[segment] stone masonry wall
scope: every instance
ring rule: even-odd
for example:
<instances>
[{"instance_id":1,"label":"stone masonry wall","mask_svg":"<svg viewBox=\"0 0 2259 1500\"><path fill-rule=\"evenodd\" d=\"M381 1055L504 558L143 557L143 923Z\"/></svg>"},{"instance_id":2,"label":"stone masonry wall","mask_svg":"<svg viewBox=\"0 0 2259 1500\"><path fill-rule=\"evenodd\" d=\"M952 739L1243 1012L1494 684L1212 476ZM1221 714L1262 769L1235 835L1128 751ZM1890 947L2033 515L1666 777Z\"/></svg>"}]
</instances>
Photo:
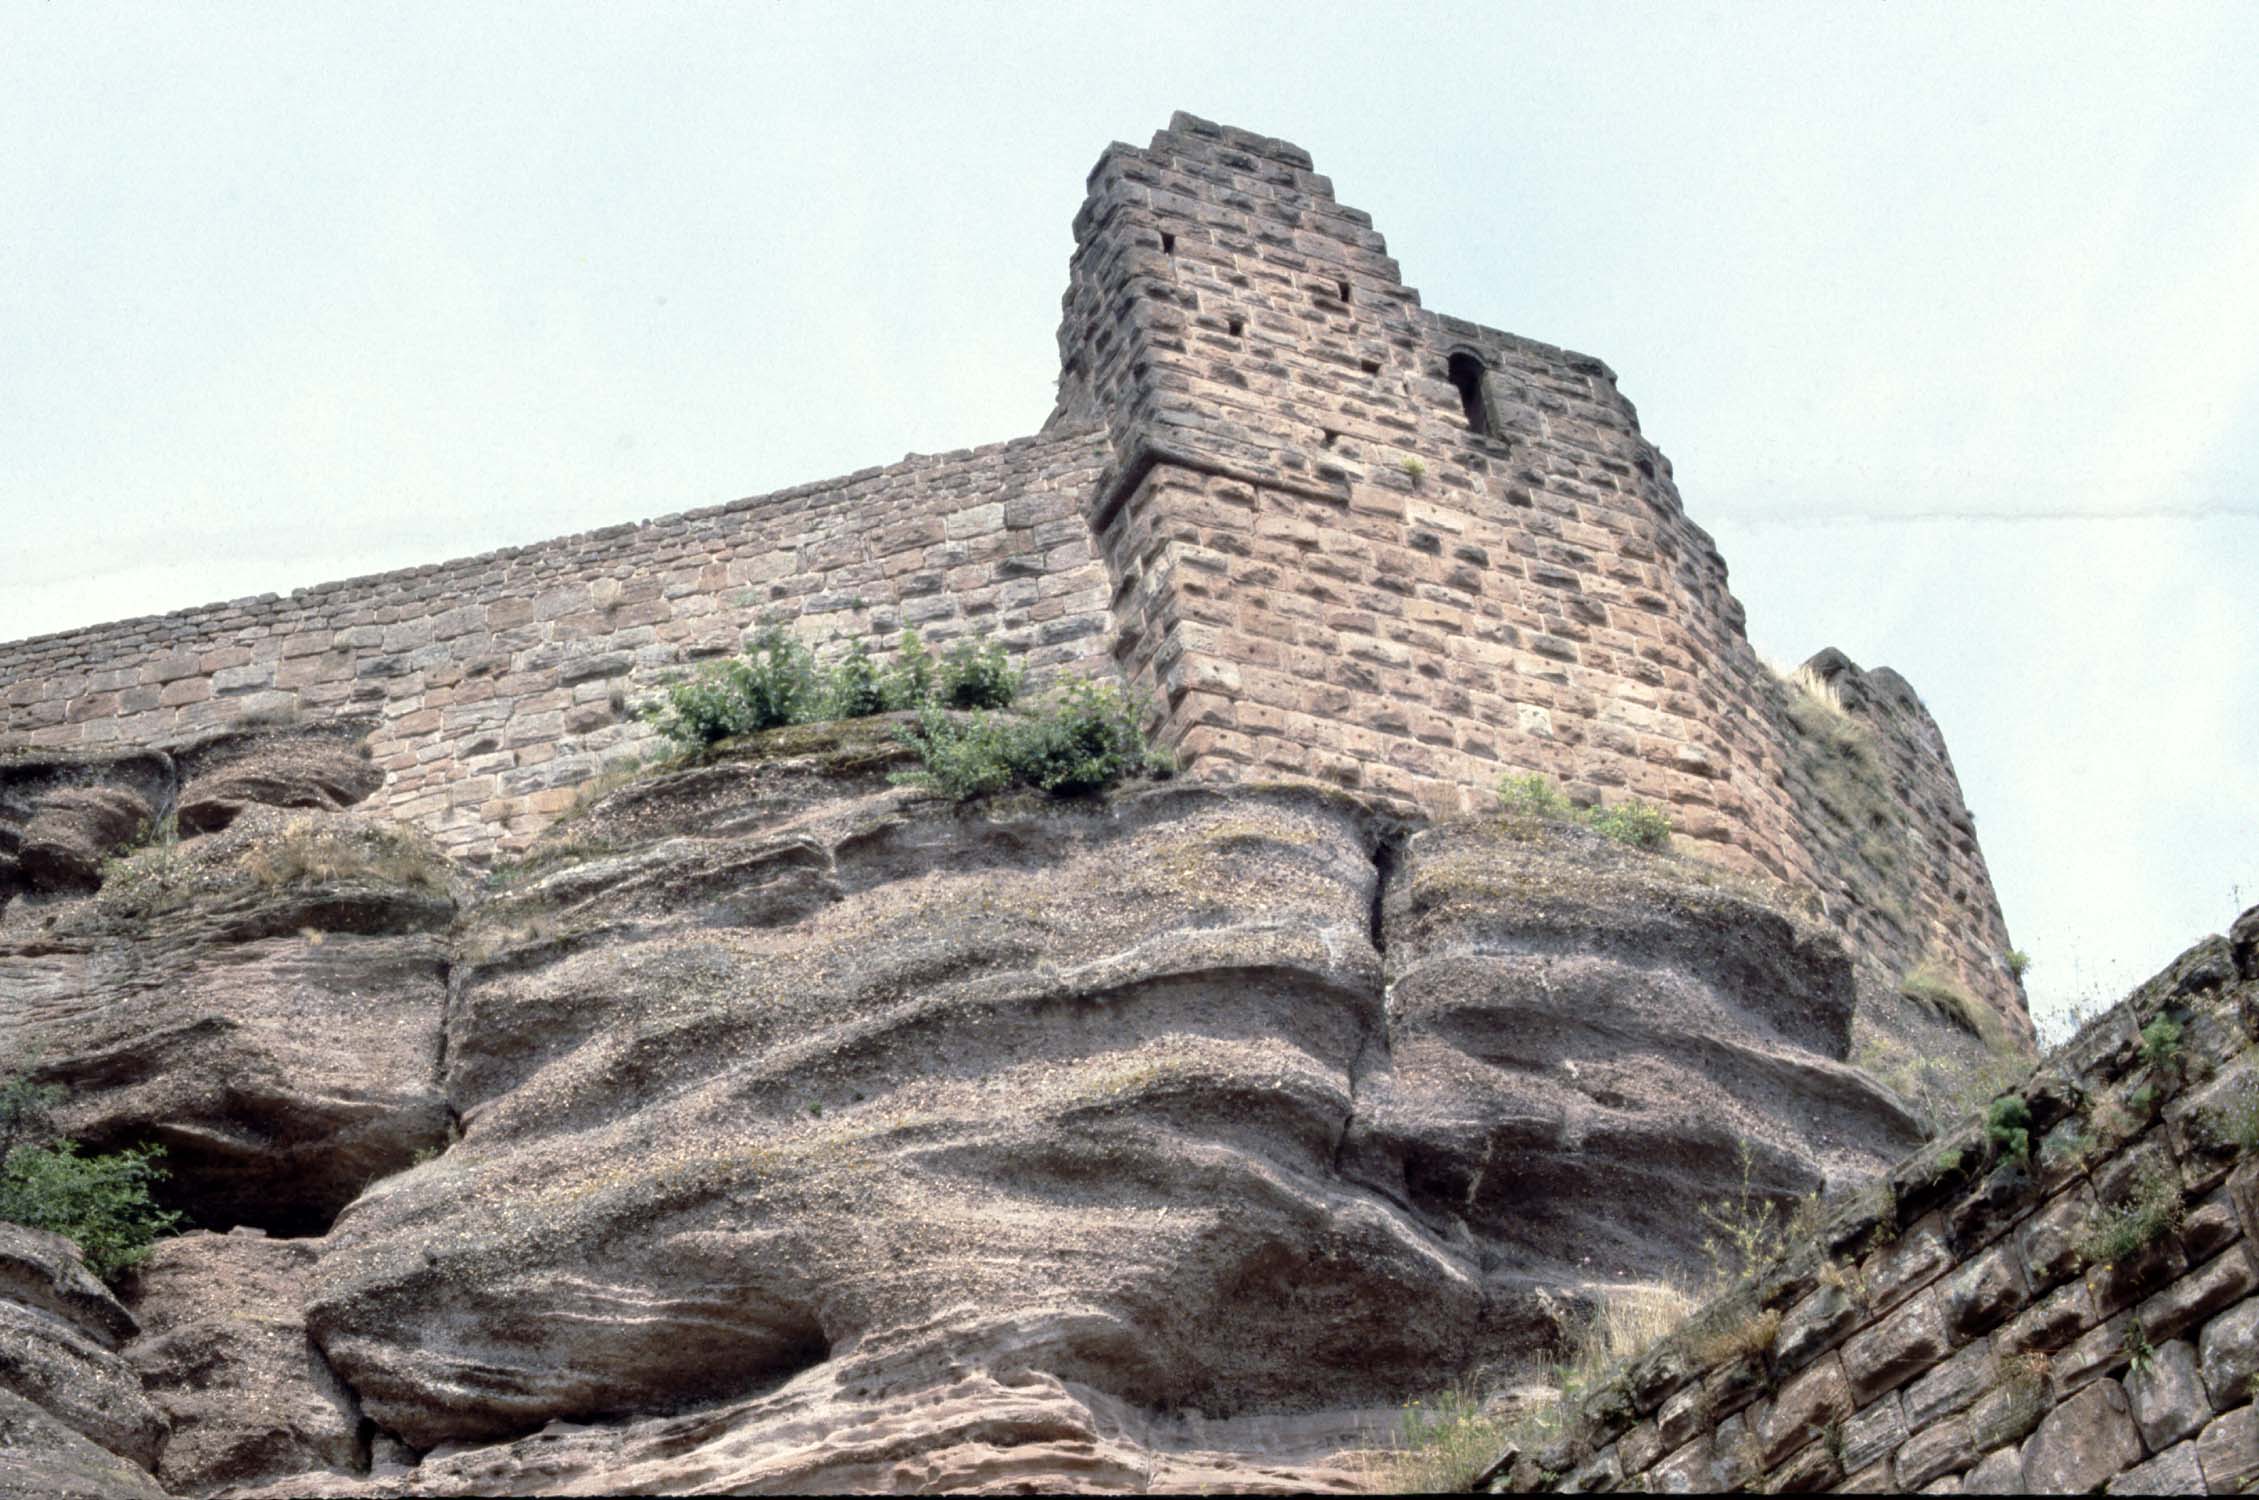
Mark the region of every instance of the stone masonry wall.
<instances>
[{"instance_id":1,"label":"stone masonry wall","mask_svg":"<svg viewBox=\"0 0 2259 1500\"><path fill-rule=\"evenodd\" d=\"M1315 777L1428 813L1486 808L1502 773L1541 772L1584 802L1636 797L1663 804L1691 849L1810 889L1852 939L1875 995L1925 966L1984 1003L2009 1041L2030 1036L2003 923L1937 726L1896 676L1837 670L1866 741L1811 718L1751 649L1716 546L1683 509L1669 468L1599 360L1424 310L1366 214L1342 205L1299 147L1180 115L1146 147L1110 146L1091 175L1062 310L1059 404L1041 437L861 473L732 505L463 561L0 646L0 742L59 748L150 744L250 714L377 712L383 803L471 856L523 845L593 774L642 749L649 732L624 711L684 665L733 650L756 615L781 612L822 643L861 633L991 631L1043 670L1119 671L1161 704L1160 734L1196 775Z\"/></svg>"},{"instance_id":2,"label":"stone masonry wall","mask_svg":"<svg viewBox=\"0 0 2259 1500\"><path fill-rule=\"evenodd\" d=\"M1811 1239L1749 1289L1712 1305L1584 1402L1581 1422L1544 1452L1511 1454L1493 1479L1516 1488L1971 1493L2242 1494L2259 1469L2259 1046L2259 908L2250 910L2085 1028L2016 1090L2029 1117L2027 1154L1975 1119L1895 1167L1884 1185L1836 1208Z\"/></svg>"},{"instance_id":3,"label":"stone masonry wall","mask_svg":"<svg viewBox=\"0 0 2259 1500\"><path fill-rule=\"evenodd\" d=\"M1145 149L1111 146L1092 175L1064 304L1060 418L1109 420L1117 456L1091 502L1115 589L1116 651L1130 677L1160 694L1181 751L1209 775L1309 775L1436 810L1486 807L1503 772L1542 772L1585 802L1634 796L1666 805L1680 834L1723 862L1813 888L1856 935L1882 992L1926 964L1993 1008L2007 1037L2030 1036L2020 991L2003 960L2008 938L1935 724L1900 679L1860 696L1878 732L1864 775L1880 782L1889 817L1813 795L1815 773L1838 782L1784 709L1784 687L1752 650L1713 540L1686 517L1669 470L1601 361L1423 310L1366 215L1340 205L1300 148L1181 115ZM1453 357L1480 368L1479 424L1452 372Z\"/></svg>"},{"instance_id":4,"label":"stone masonry wall","mask_svg":"<svg viewBox=\"0 0 2259 1500\"><path fill-rule=\"evenodd\" d=\"M936 644L973 631L1003 641L1039 670L1105 671L1107 583L1079 510L1109 451L1105 433L1085 428L903 463L721 506L432 566L0 645L0 739L43 749L154 745L253 716L378 714L370 749L388 779L372 805L429 828L453 853L481 855L527 842L604 766L642 753L652 733L628 711L685 665L737 651L747 629L769 614L790 620L812 645L915 628Z\"/></svg>"}]
</instances>

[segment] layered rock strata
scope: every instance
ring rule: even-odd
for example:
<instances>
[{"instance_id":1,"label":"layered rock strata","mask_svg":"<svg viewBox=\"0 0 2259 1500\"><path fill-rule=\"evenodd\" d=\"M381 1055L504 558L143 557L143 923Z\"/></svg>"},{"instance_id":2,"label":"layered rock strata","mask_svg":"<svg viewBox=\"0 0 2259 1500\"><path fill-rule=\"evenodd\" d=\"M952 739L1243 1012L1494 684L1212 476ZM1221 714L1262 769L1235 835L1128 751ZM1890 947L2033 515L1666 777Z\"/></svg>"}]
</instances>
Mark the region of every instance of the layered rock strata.
<instances>
[{"instance_id":1,"label":"layered rock strata","mask_svg":"<svg viewBox=\"0 0 2259 1500\"><path fill-rule=\"evenodd\" d=\"M1762 1191L1784 1196L1869 1177L1918 1134L1898 1103L1844 1064L1855 988L1844 949L1765 886L1558 827L1478 821L1413 829L1356 797L1309 786L1149 783L1083 802L1014 798L963 811L889 782L903 755L884 721L777 733L736 754L619 788L553 829L522 862L474 883L352 813L249 807L221 831L128 860L102 892L0 910L6 1025L38 1028L43 1075L75 1084L81 1131L174 1144L177 1201L207 1229L252 1226L253 1159L293 1207L262 1225L292 1239L199 1233L162 1245L132 1291L142 1333L124 1351L174 1431L154 1470L176 1492L391 1494L1011 1486L1279 1489L1347 1486L1406 1398L1545 1358L1598 1285L1688 1274L1701 1252L1688 1201L1733 1190L1745 1141ZM115 1007L183 1050L122 1070Z\"/></svg>"}]
</instances>

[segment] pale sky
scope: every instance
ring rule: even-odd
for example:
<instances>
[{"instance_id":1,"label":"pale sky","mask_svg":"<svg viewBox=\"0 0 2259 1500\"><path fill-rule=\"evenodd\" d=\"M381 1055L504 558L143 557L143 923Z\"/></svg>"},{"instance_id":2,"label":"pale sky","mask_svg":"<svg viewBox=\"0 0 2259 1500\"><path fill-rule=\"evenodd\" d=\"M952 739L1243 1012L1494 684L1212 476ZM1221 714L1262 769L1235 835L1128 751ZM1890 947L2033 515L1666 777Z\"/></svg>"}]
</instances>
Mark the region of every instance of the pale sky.
<instances>
[{"instance_id":1,"label":"pale sky","mask_svg":"<svg viewBox=\"0 0 2259 1500\"><path fill-rule=\"evenodd\" d=\"M1429 306L1605 358L1673 463L1690 513L1718 536L1758 649L1788 664L1827 644L1906 674L1945 727L2040 1014L2123 990L2259 896L2259 4L1721 4L954 6L679 5L104 6L0 2L0 640L406 566L687 508L1035 430L1050 407L1059 299L1084 177L1109 139L1143 142L1178 108L1296 141L1376 223Z\"/></svg>"}]
</instances>

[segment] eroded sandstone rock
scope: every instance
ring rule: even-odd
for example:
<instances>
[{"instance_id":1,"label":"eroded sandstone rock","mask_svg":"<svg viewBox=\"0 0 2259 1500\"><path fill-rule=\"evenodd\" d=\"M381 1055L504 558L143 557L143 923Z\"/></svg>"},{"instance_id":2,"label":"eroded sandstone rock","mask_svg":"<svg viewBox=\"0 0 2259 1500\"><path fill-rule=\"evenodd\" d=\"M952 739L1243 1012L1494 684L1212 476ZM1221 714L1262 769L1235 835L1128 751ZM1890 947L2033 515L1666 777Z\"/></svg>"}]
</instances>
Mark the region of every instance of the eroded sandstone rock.
<instances>
[{"instance_id":1,"label":"eroded sandstone rock","mask_svg":"<svg viewBox=\"0 0 2259 1500\"><path fill-rule=\"evenodd\" d=\"M303 1328L303 1282L317 1255L319 1241L198 1232L160 1241L133 1278L129 1294L142 1315L142 1328L124 1355L172 1426L156 1471L167 1490L201 1495L221 1486L326 1472L351 1473L362 1465L358 1411L311 1344Z\"/></svg>"},{"instance_id":2,"label":"eroded sandstone rock","mask_svg":"<svg viewBox=\"0 0 2259 1500\"><path fill-rule=\"evenodd\" d=\"M168 1431L163 1415L147 1399L134 1372L114 1350L134 1321L87 1270L75 1245L59 1235L0 1222L0 1392L36 1409L38 1416L0 1405L0 1430L14 1443L49 1456L44 1460L90 1483L113 1468L50 1432L49 1423L143 1471L153 1468ZM0 1481L31 1484L0 1456Z\"/></svg>"},{"instance_id":3,"label":"eroded sandstone rock","mask_svg":"<svg viewBox=\"0 0 2259 1500\"><path fill-rule=\"evenodd\" d=\"M0 904L20 886L36 890L90 891L99 884L102 861L116 850L153 830L170 795L172 772L170 758L155 750L62 756L22 755L0 758Z\"/></svg>"},{"instance_id":4,"label":"eroded sandstone rock","mask_svg":"<svg viewBox=\"0 0 2259 1500\"><path fill-rule=\"evenodd\" d=\"M1693 1202L1737 1189L1745 1137L1758 1190L1778 1195L1871 1175L1914 1138L1904 1110L1842 1062L1853 995L1842 949L1755 885L1567 831L1470 822L1412 834L1365 802L1317 787L1150 783L1079 803L1018 797L960 810L888 783L904 756L883 722L777 733L745 753L628 784L560 825L478 896L353 813L246 808L221 831L134 858L99 895L0 923L0 1023L75 1092L69 1126L101 1145L147 1135L169 1145L183 1202L204 1224L263 1223L321 1239L193 1235L160 1248L134 1297L145 1327L127 1352L179 1429L160 1471L182 1493L452 1494L686 1489L1349 1488L1409 1397L1546 1357L1599 1284L1683 1275L1700 1256Z\"/></svg>"},{"instance_id":5,"label":"eroded sandstone rock","mask_svg":"<svg viewBox=\"0 0 2259 1500\"><path fill-rule=\"evenodd\" d=\"M370 1181L444 1141L448 1115L437 1077L445 980L444 932L454 912L441 863L417 867L394 832L343 814L288 814L261 807L221 835L135 854L95 899L0 925L0 1053L35 1060L37 1078L69 1091L58 1122L95 1151L151 1140L167 1149L168 1194L208 1228L247 1222L287 1233L316 1232Z\"/></svg>"},{"instance_id":6,"label":"eroded sandstone rock","mask_svg":"<svg viewBox=\"0 0 2259 1500\"><path fill-rule=\"evenodd\" d=\"M251 806L338 811L364 801L383 784L385 774L368 759L363 742L371 721L347 718L304 727L229 731L174 748L180 783L177 799L178 824L183 834L213 833L226 827Z\"/></svg>"},{"instance_id":7,"label":"eroded sandstone rock","mask_svg":"<svg viewBox=\"0 0 2259 1500\"><path fill-rule=\"evenodd\" d=\"M29 1400L0 1387L0 1495L55 1500L167 1500L165 1491L146 1470L94 1443Z\"/></svg>"}]
</instances>

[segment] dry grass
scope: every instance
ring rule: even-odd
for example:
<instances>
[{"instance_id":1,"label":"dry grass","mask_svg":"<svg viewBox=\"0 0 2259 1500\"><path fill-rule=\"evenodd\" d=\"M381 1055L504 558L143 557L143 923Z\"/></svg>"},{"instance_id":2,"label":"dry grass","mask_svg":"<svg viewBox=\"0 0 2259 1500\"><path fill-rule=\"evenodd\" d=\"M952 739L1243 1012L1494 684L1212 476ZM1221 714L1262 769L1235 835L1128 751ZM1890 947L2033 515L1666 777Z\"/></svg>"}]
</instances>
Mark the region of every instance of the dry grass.
<instances>
[{"instance_id":1,"label":"dry grass","mask_svg":"<svg viewBox=\"0 0 2259 1500\"><path fill-rule=\"evenodd\" d=\"M1515 1408L1487 1401L1473 1388L1465 1385L1405 1406L1398 1441L1371 1461L1364 1479L1367 1488L1377 1493L1428 1493L1464 1491L1512 1445L1532 1454L1570 1429L1582 1399L1680 1325L1695 1306L1693 1299L1676 1287L1657 1283L1600 1288L1597 1306L1573 1339L1568 1361L1552 1370L1552 1398Z\"/></svg>"},{"instance_id":2,"label":"dry grass","mask_svg":"<svg viewBox=\"0 0 2259 1500\"><path fill-rule=\"evenodd\" d=\"M1408 1403L1403 1409L1401 1433L1396 1443L1370 1460L1362 1482L1373 1493L1422 1494L1468 1491L1483 1472L1502 1455L1517 1425L1513 1418L1492 1412L1471 1388L1460 1387L1434 1397Z\"/></svg>"},{"instance_id":3,"label":"dry grass","mask_svg":"<svg viewBox=\"0 0 2259 1500\"><path fill-rule=\"evenodd\" d=\"M1765 1309L1734 1316L1705 1332L1695 1345L1696 1359L1704 1366L1714 1366L1744 1359L1763 1359L1775 1346L1783 1316L1778 1309Z\"/></svg>"},{"instance_id":4,"label":"dry grass","mask_svg":"<svg viewBox=\"0 0 2259 1500\"><path fill-rule=\"evenodd\" d=\"M1615 1288L1602 1298L1597 1312L1587 1326L1575 1357L1574 1367L1593 1375L1631 1362L1685 1322L1697 1306L1696 1299L1680 1289L1662 1282Z\"/></svg>"},{"instance_id":5,"label":"dry grass","mask_svg":"<svg viewBox=\"0 0 2259 1500\"><path fill-rule=\"evenodd\" d=\"M1993 1046L1999 1041L1999 1027L1989 1008L1972 997L1935 961L1923 961L1900 980L1898 991L1901 996L1918 1004L1938 1018Z\"/></svg>"},{"instance_id":6,"label":"dry grass","mask_svg":"<svg viewBox=\"0 0 2259 1500\"><path fill-rule=\"evenodd\" d=\"M408 829L376 825L323 824L303 817L288 825L280 835L257 844L242 860L243 873L265 888L362 880L439 893L448 891L447 862L426 840Z\"/></svg>"}]
</instances>

